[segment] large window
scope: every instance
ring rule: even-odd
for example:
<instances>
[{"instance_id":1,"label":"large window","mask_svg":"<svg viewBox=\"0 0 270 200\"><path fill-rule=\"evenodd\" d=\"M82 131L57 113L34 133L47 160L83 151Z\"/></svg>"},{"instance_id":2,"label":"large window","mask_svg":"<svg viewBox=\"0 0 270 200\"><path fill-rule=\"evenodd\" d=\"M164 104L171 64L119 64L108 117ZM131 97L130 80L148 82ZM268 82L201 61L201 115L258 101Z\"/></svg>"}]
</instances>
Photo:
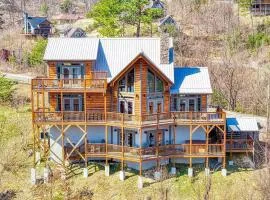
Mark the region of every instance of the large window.
<instances>
[{"instance_id":1,"label":"large window","mask_svg":"<svg viewBox=\"0 0 270 200\"><path fill-rule=\"evenodd\" d=\"M119 92L134 92L134 69L133 69L123 77L119 82Z\"/></svg>"},{"instance_id":2,"label":"large window","mask_svg":"<svg viewBox=\"0 0 270 200\"><path fill-rule=\"evenodd\" d=\"M123 100L125 99L119 101L119 111L120 113L133 114L133 101L129 99L130 100Z\"/></svg>"},{"instance_id":3,"label":"large window","mask_svg":"<svg viewBox=\"0 0 270 200\"><path fill-rule=\"evenodd\" d=\"M134 92L134 69L130 71L127 75L127 92Z\"/></svg>"},{"instance_id":4,"label":"large window","mask_svg":"<svg viewBox=\"0 0 270 200\"><path fill-rule=\"evenodd\" d=\"M154 93L155 91L155 76L152 72L148 70L148 92L150 93Z\"/></svg>"},{"instance_id":5,"label":"large window","mask_svg":"<svg viewBox=\"0 0 270 200\"><path fill-rule=\"evenodd\" d=\"M125 92L126 82L125 76L124 78L122 78L119 82L119 92Z\"/></svg>"},{"instance_id":6,"label":"large window","mask_svg":"<svg viewBox=\"0 0 270 200\"><path fill-rule=\"evenodd\" d=\"M163 92L164 88L162 80L156 76L155 75L154 73L149 70L148 71L148 76L147 74L148 84L148 93Z\"/></svg>"}]
</instances>

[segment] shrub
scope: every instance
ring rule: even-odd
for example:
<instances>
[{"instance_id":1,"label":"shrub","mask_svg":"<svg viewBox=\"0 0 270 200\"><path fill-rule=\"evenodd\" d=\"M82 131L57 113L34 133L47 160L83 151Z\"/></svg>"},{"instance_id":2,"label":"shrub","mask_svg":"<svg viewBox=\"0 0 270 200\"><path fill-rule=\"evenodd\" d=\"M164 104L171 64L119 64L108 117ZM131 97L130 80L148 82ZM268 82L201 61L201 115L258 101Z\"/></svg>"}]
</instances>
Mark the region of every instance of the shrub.
<instances>
[{"instance_id":1,"label":"shrub","mask_svg":"<svg viewBox=\"0 0 270 200\"><path fill-rule=\"evenodd\" d=\"M266 45L270 44L270 37L266 34L262 32L259 32L248 36L248 38L247 45L249 49L254 50L262 46L262 45Z\"/></svg>"},{"instance_id":2,"label":"shrub","mask_svg":"<svg viewBox=\"0 0 270 200\"><path fill-rule=\"evenodd\" d=\"M16 83L13 81L6 78L2 76L0 76L0 103L2 103L11 102L15 88L13 87Z\"/></svg>"},{"instance_id":3,"label":"shrub","mask_svg":"<svg viewBox=\"0 0 270 200\"><path fill-rule=\"evenodd\" d=\"M36 43L31 52L27 54L28 65L29 64L31 66L35 66L43 63L43 58L45 51L45 49L47 45L47 40L43 39L38 39Z\"/></svg>"}]
</instances>

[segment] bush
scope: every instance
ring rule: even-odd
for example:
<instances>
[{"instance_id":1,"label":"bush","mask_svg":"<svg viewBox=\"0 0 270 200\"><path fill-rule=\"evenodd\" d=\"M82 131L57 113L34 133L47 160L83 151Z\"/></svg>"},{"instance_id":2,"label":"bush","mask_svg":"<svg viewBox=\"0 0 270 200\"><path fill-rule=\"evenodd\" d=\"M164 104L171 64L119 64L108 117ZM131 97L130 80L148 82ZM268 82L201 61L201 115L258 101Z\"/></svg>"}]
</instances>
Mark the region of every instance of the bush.
<instances>
[{"instance_id":1,"label":"bush","mask_svg":"<svg viewBox=\"0 0 270 200\"><path fill-rule=\"evenodd\" d=\"M266 34L262 32L259 32L248 36L248 38L247 45L249 49L254 50L264 45L269 45L270 43L270 37Z\"/></svg>"},{"instance_id":2,"label":"bush","mask_svg":"<svg viewBox=\"0 0 270 200\"><path fill-rule=\"evenodd\" d=\"M47 40L45 39L38 39L36 43L31 52L27 54L28 65L29 64L31 66L35 66L43 63L43 58L45 51L45 49L47 45Z\"/></svg>"},{"instance_id":3,"label":"bush","mask_svg":"<svg viewBox=\"0 0 270 200\"><path fill-rule=\"evenodd\" d=\"M12 100L13 94L15 90L15 88L13 87L16 83L13 81L6 78L2 76L0 76L0 103L4 103L11 102Z\"/></svg>"}]
</instances>

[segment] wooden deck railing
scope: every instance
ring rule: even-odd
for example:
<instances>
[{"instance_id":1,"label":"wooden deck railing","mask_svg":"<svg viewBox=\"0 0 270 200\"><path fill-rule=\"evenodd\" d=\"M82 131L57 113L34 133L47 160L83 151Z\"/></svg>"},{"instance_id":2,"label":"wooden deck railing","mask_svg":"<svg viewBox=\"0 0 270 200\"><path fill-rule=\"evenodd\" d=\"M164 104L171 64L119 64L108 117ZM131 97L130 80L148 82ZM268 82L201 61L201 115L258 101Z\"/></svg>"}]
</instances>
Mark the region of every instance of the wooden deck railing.
<instances>
[{"instance_id":1,"label":"wooden deck railing","mask_svg":"<svg viewBox=\"0 0 270 200\"><path fill-rule=\"evenodd\" d=\"M86 112L86 117L84 111L63 111L65 112L58 111L56 112L44 111L41 110L33 112L34 122L61 122L63 118L63 122L92 122L101 123L105 122L109 123L113 123L117 125L121 124L132 125L149 125L177 123L210 123L208 122L215 123L225 123L225 113L203 112L172 112L138 116L138 115L125 114L121 113L111 112L104 113L102 110L98 111L94 111L88 110Z\"/></svg>"},{"instance_id":2,"label":"wooden deck railing","mask_svg":"<svg viewBox=\"0 0 270 200\"><path fill-rule=\"evenodd\" d=\"M193 156L221 156L225 155L224 148L223 144L209 144L207 149L207 144L192 144L190 147L190 144L176 144L166 145L151 147L141 147L143 148L135 147L131 147L114 144L107 144L107 153L106 150L106 143L87 143L87 151L85 152L84 144L83 144L75 149L82 154L86 153L90 157L104 157L106 156L114 158L121 159L121 157L133 159L140 159L145 160L150 159L154 159L158 157L162 157ZM72 151L72 147L65 147L65 154L68 154ZM79 157L75 151L71 155L71 159L76 159Z\"/></svg>"},{"instance_id":3,"label":"wooden deck railing","mask_svg":"<svg viewBox=\"0 0 270 200\"><path fill-rule=\"evenodd\" d=\"M48 91L49 90L64 90L68 89L69 90L73 89L74 90L87 90L87 92L91 91L96 92L104 92L107 86L107 80L105 79L98 79L100 78L92 79L62 79L42 78L34 78L36 79L32 79L32 89L35 90L44 90Z\"/></svg>"},{"instance_id":4,"label":"wooden deck railing","mask_svg":"<svg viewBox=\"0 0 270 200\"><path fill-rule=\"evenodd\" d=\"M242 151L244 152L248 150L249 151L253 151L254 145L254 141L251 139L227 139L226 142L226 149L228 152L231 151L240 151L238 152Z\"/></svg>"}]
</instances>

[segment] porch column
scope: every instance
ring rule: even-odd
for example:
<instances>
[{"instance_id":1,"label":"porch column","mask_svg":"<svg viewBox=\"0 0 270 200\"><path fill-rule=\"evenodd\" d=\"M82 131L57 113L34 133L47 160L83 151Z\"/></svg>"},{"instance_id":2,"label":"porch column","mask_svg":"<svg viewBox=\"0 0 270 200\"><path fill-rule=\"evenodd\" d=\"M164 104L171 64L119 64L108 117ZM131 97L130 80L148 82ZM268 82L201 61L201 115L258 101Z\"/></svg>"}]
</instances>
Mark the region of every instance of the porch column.
<instances>
[{"instance_id":1,"label":"porch column","mask_svg":"<svg viewBox=\"0 0 270 200\"><path fill-rule=\"evenodd\" d=\"M192 125L190 125L190 141L189 146L190 144L189 151L189 157L190 155L189 160L189 165L188 172L188 176L191 177L193 176L192 159L191 154L192 156L192 134L193 130L192 129ZM190 120L192 119L192 115L190 111Z\"/></svg>"},{"instance_id":2,"label":"porch column","mask_svg":"<svg viewBox=\"0 0 270 200\"><path fill-rule=\"evenodd\" d=\"M205 175L208 176L210 175L209 162L209 156L208 158L209 154L209 133L211 128L207 125L206 128L206 144L207 156L205 160Z\"/></svg>"},{"instance_id":3,"label":"porch column","mask_svg":"<svg viewBox=\"0 0 270 200\"><path fill-rule=\"evenodd\" d=\"M176 158L171 158L172 163L171 174L174 175L176 174L175 159ZM173 126L174 141L173 142L175 148L176 146L175 147L176 144L176 133L175 126L176 128L176 123L174 123Z\"/></svg>"},{"instance_id":4,"label":"porch column","mask_svg":"<svg viewBox=\"0 0 270 200\"><path fill-rule=\"evenodd\" d=\"M106 151L105 149L106 153L106 157L105 172L105 176L109 176L110 174L110 167L108 163L108 157L107 159L108 151L108 127L106 124L105 129L105 143L106 141L105 147Z\"/></svg>"},{"instance_id":5,"label":"porch column","mask_svg":"<svg viewBox=\"0 0 270 200\"><path fill-rule=\"evenodd\" d=\"M124 181L125 177L124 166L124 114L122 114L122 122L121 129L121 133L122 139L121 137L122 141L121 140L122 144L122 151L121 166L121 170L119 176L120 176L120 180L123 181Z\"/></svg>"}]
</instances>

